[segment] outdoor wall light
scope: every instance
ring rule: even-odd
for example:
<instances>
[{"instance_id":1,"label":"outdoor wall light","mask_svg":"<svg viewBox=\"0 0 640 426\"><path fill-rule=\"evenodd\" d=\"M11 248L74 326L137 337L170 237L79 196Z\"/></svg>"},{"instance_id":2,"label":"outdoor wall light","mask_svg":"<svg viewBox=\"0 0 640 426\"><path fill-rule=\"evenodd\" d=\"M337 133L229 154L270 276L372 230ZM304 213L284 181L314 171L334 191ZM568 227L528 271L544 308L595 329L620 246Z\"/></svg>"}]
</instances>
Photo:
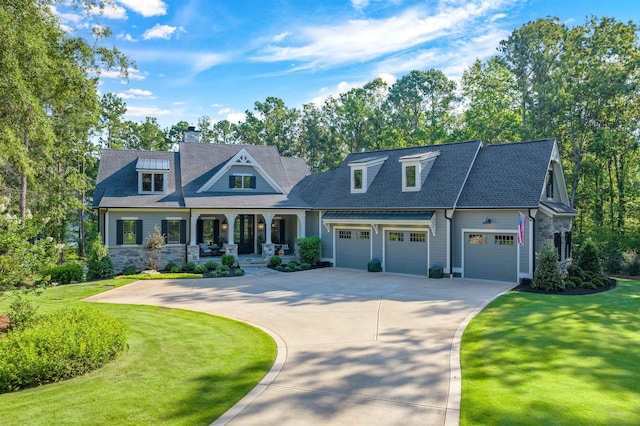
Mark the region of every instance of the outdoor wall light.
<instances>
[{"instance_id":1,"label":"outdoor wall light","mask_svg":"<svg viewBox=\"0 0 640 426\"><path fill-rule=\"evenodd\" d=\"M223 231L227 231L228 227L228 224L226 220L227 219L223 220L222 225L221 223L221 228Z\"/></svg>"},{"instance_id":2,"label":"outdoor wall light","mask_svg":"<svg viewBox=\"0 0 640 426\"><path fill-rule=\"evenodd\" d=\"M260 221L259 221L257 226L258 230L264 230L265 226L265 224L263 220L261 218Z\"/></svg>"},{"instance_id":3,"label":"outdoor wall light","mask_svg":"<svg viewBox=\"0 0 640 426\"><path fill-rule=\"evenodd\" d=\"M486 225L487 224L491 224L491 222L492 222L490 218L487 217L485 221L482 223Z\"/></svg>"}]
</instances>

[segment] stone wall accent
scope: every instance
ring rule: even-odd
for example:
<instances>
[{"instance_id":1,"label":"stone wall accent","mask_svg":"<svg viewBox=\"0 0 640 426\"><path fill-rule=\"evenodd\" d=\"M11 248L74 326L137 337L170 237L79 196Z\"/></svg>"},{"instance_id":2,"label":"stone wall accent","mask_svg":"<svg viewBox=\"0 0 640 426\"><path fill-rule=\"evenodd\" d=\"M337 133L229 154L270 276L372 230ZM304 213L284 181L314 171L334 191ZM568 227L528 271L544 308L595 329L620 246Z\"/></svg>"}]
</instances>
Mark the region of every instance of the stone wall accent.
<instances>
[{"instance_id":1,"label":"stone wall accent","mask_svg":"<svg viewBox=\"0 0 640 426\"><path fill-rule=\"evenodd\" d=\"M226 248L226 250L225 254L232 255L237 259L238 257L238 245L236 244L228 244Z\"/></svg>"},{"instance_id":2,"label":"stone wall accent","mask_svg":"<svg viewBox=\"0 0 640 426\"><path fill-rule=\"evenodd\" d=\"M116 274L121 273L123 269L129 266L134 266L138 272L147 268L149 264L148 253L142 246L120 246L118 247L109 247L109 253L114 266L114 270ZM159 252L159 264L162 269L169 262L173 262L181 266L185 261L185 246L166 246Z\"/></svg>"},{"instance_id":3,"label":"stone wall accent","mask_svg":"<svg viewBox=\"0 0 640 426\"><path fill-rule=\"evenodd\" d=\"M537 252L546 244L553 246L554 244L554 233L559 232L561 233L562 243L562 254L564 257L565 236L565 232L572 230L572 217L556 216L555 217L549 216L543 213L539 213L536 218L536 244L535 251Z\"/></svg>"},{"instance_id":4,"label":"stone wall accent","mask_svg":"<svg viewBox=\"0 0 640 426\"><path fill-rule=\"evenodd\" d=\"M262 252L263 260L268 261L271 257L275 255L275 244L269 243L270 244L264 243L262 245Z\"/></svg>"}]
</instances>

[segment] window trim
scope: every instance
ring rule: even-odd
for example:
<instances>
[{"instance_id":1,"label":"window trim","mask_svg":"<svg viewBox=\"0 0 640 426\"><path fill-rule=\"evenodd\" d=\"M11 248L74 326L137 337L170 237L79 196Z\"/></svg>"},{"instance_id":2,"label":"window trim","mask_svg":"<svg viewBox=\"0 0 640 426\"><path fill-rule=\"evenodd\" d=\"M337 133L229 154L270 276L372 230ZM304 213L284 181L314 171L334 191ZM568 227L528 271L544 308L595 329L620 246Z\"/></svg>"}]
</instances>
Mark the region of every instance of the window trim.
<instances>
[{"instance_id":1,"label":"window trim","mask_svg":"<svg viewBox=\"0 0 640 426\"><path fill-rule=\"evenodd\" d=\"M137 218L125 217L116 220L116 246L138 246L142 245L143 241L142 233L143 233L142 223L143 221ZM125 222L134 222L134 228L136 243L125 243L125 239L124 235L125 231Z\"/></svg>"},{"instance_id":2,"label":"window trim","mask_svg":"<svg viewBox=\"0 0 640 426\"><path fill-rule=\"evenodd\" d=\"M138 194L166 194L168 185L168 172L161 171L155 170L138 170ZM144 175L151 175L151 190L149 191L143 190L143 181ZM155 181L156 175L162 175L163 179L163 187L162 191L155 191Z\"/></svg>"},{"instance_id":3,"label":"window trim","mask_svg":"<svg viewBox=\"0 0 640 426\"><path fill-rule=\"evenodd\" d=\"M545 192L546 198L550 200L554 199L554 171L552 170L548 170L546 184L545 188Z\"/></svg>"},{"instance_id":4,"label":"window trim","mask_svg":"<svg viewBox=\"0 0 640 426\"><path fill-rule=\"evenodd\" d=\"M186 226L186 220L182 218L178 217L167 217L161 221L161 227L162 233L165 238L165 244L170 245L182 245L186 244L186 235L187 231ZM169 222L178 222L178 241L169 241Z\"/></svg>"},{"instance_id":5,"label":"window trim","mask_svg":"<svg viewBox=\"0 0 640 426\"><path fill-rule=\"evenodd\" d=\"M234 173L230 175L229 189L234 190L238 190L242 191L255 189L257 185L257 180L254 174L240 173ZM239 187L235 186L237 178L241 178L241 186ZM249 186L245 186L246 181L244 180L249 177ZM230 184L233 180L233 186Z\"/></svg>"},{"instance_id":6,"label":"window trim","mask_svg":"<svg viewBox=\"0 0 640 426\"><path fill-rule=\"evenodd\" d=\"M351 167L351 193L365 193L367 189L367 166L358 166L356 167ZM361 188L356 188L355 183L356 181L355 176L357 171L361 171Z\"/></svg>"},{"instance_id":7,"label":"window trim","mask_svg":"<svg viewBox=\"0 0 640 426\"><path fill-rule=\"evenodd\" d=\"M415 160L409 161L402 161L401 159L402 163L402 192L415 192L421 190L421 178L420 180L422 166L420 162ZM415 167L415 186L407 186L407 169L411 167Z\"/></svg>"}]
</instances>

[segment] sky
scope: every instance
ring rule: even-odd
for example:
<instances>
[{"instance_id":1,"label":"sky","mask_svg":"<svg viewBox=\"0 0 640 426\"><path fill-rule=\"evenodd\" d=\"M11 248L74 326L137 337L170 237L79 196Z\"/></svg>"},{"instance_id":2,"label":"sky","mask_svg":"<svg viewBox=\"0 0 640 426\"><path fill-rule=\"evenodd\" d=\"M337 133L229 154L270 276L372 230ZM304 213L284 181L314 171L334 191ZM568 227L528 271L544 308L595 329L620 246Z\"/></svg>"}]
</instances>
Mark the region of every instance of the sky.
<instances>
[{"instance_id":1,"label":"sky","mask_svg":"<svg viewBox=\"0 0 640 426\"><path fill-rule=\"evenodd\" d=\"M101 42L106 46L115 46L136 63L126 82L115 73L101 73L99 88L101 94L113 92L127 103L126 119L140 122L147 116L156 117L163 129L184 120L195 126L198 118L206 114L213 122L226 119L234 123L244 120L244 111L253 110L256 101L264 102L267 97L281 98L289 108L299 108L308 103L322 104L326 99L380 77L390 84L412 70L441 69L448 77L459 81L463 71L477 59L483 60L497 53L496 48L515 29L530 21L549 16L557 17L569 26L583 24L587 16L610 17L640 24L640 3L635 0L256 0L113 0L101 14L96 10L88 14L63 4L55 6L53 11L69 35L85 35L94 25L107 25L113 34Z\"/></svg>"}]
</instances>

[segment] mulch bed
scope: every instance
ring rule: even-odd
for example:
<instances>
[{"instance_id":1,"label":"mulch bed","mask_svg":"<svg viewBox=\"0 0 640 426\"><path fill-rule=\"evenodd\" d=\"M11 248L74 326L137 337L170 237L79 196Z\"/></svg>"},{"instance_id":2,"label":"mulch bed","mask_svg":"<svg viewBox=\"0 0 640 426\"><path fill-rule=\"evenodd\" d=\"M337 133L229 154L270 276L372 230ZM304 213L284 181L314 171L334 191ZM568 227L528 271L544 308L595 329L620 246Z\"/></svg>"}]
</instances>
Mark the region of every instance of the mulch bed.
<instances>
[{"instance_id":1,"label":"mulch bed","mask_svg":"<svg viewBox=\"0 0 640 426\"><path fill-rule=\"evenodd\" d=\"M317 265L312 266L306 269L301 269L301 271L308 270L318 269L330 267L332 266L331 262L326 261L322 261ZM297 270L286 271L284 270L278 272L290 273L295 272L301 272ZM267 268L277 271L276 267L271 265L267 265ZM281 266L285 267L288 264L284 263Z\"/></svg>"},{"instance_id":2,"label":"mulch bed","mask_svg":"<svg viewBox=\"0 0 640 426\"><path fill-rule=\"evenodd\" d=\"M9 322L9 318L8 316L4 314L0 314L0 333L6 332L8 328Z\"/></svg>"},{"instance_id":3,"label":"mulch bed","mask_svg":"<svg viewBox=\"0 0 640 426\"><path fill-rule=\"evenodd\" d=\"M514 288L513 290L523 292L543 294L568 295L582 295L600 293L608 291L616 287L617 281L608 277L609 285L592 289L579 287L557 291L549 291L531 287L531 280L527 279L523 279L521 284Z\"/></svg>"}]
</instances>

